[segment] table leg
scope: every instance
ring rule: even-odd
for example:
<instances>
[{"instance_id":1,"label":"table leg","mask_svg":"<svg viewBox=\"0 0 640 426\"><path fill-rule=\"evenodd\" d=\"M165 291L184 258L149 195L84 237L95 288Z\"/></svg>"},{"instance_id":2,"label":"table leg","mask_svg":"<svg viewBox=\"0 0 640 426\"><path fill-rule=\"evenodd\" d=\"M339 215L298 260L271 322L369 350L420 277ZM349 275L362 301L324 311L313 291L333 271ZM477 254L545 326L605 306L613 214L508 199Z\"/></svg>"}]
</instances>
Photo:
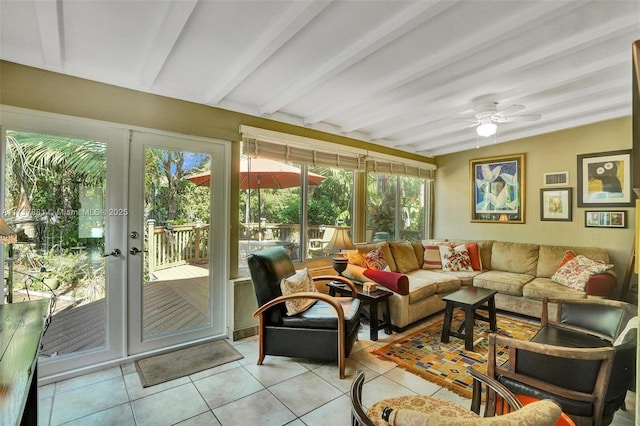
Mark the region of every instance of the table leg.
<instances>
[{"instance_id":1,"label":"table leg","mask_svg":"<svg viewBox=\"0 0 640 426\"><path fill-rule=\"evenodd\" d=\"M378 303L374 301L370 305L370 338L373 342L378 340L378 329L379 325L378 316Z\"/></svg>"},{"instance_id":2,"label":"table leg","mask_svg":"<svg viewBox=\"0 0 640 426\"><path fill-rule=\"evenodd\" d=\"M464 332L465 340L465 349L471 351L473 350L473 333L475 314L475 309L471 306L464 308L465 314L465 334Z\"/></svg>"},{"instance_id":3,"label":"table leg","mask_svg":"<svg viewBox=\"0 0 640 426\"><path fill-rule=\"evenodd\" d=\"M441 342L445 343L449 343L449 336L451 327L452 313L453 307L451 303L447 301L444 318L443 327L441 338Z\"/></svg>"},{"instance_id":4,"label":"table leg","mask_svg":"<svg viewBox=\"0 0 640 426\"><path fill-rule=\"evenodd\" d=\"M385 331L386 335L390 335L392 334L392 330L390 316L390 310L389 297L384 298L384 306L383 319L386 324Z\"/></svg>"},{"instance_id":5,"label":"table leg","mask_svg":"<svg viewBox=\"0 0 640 426\"><path fill-rule=\"evenodd\" d=\"M496 316L495 299L493 295L488 301L488 311L490 327L490 331L495 332L497 331L497 323Z\"/></svg>"}]
</instances>

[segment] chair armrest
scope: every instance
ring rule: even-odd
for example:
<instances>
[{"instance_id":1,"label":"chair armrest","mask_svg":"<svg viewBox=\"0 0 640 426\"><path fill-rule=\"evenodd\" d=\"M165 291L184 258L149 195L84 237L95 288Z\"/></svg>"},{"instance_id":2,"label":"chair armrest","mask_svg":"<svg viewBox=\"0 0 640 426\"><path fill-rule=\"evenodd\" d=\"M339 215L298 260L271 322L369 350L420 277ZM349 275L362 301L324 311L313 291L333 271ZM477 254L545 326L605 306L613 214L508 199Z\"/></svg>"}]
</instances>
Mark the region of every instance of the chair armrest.
<instances>
[{"instance_id":1,"label":"chair armrest","mask_svg":"<svg viewBox=\"0 0 640 426\"><path fill-rule=\"evenodd\" d=\"M471 408L476 414L480 414L480 408L482 397L482 384L484 383L487 387L486 402L484 416L489 417L496 415L496 408L497 403L496 394L506 402L510 408L510 411L521 409L523 405L509 389L496 380L480 372L469 366L466 371L473 377L473 387ZM500 409L500 414L504 414L504 408L502 403Z\"/></svg>"},{"instance_id":2,"label":"chair armrest","mask_svg":"<svg viewBox=\"0 0 640 426\"><path fill-rule=\"evenodd\" d=\"M355 298L357 297L357 289L353 281L343 276L333 275L321 275L319 276L312 277L312 281L339 281L349 286L352 292L352 297Z\"/></svg>"},{"instance_id":3,"label":"chair armrest","mask_svg":"<svg viewBox=\"0 0 640 426\"><path fill-rule=\"evenodd\" d=\"M346 298L332 297L323 293L313 292L299 292L294 294L280 296L273 299L260 307L253 313L253 317L264 314L265 311L274 306L287 300L300 298L321 300L330 304L336 312L338 317L338 324L344 324L344 312L340 303L340 300L344 300Z\"/></svg>"},{"instance_id":4,"label":"chair armrest","mask_svg":"<svg viewBox=\"0 0 640 426\"><path fill-rule=\"evenodd\" d=\"M559 396L579 401L595 402L595 394L603 394L610 376L616 349L612 347L584 348L564 347L515 339L490 333L488 337L489 347L487 358L487 374L492 377L502 376L522 383L528 386L552 393ZM518 350L539 354L545 356L563 358L574 360L588 360L601 361L600 371L594 388L599 390L591 394L570 389L562 386L549 383L528 375L520 373L527 368L519 363ZM508 363L501 365L496 364L496 346L508 346L509 358Z\"/></svg>"}]
</instances>

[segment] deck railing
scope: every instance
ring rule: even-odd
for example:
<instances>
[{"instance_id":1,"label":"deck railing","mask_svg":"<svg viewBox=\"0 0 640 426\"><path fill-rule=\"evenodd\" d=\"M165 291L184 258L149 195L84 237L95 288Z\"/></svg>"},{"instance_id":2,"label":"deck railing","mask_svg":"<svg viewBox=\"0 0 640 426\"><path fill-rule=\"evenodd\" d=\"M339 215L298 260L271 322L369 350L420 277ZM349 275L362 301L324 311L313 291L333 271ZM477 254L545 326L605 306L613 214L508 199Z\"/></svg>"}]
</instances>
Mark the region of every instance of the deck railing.
<instances>
[{"instance_id":1,"label":"deck railing","mask_svg":"<svg viewBox=\"0 0 640 426\"><path fill-rule=\"evenodd\" d=\"M195 224L168 226L155 226L155 220L149 220L147 223L147 234L150 239L148 246L148 261L149 273L158 270L191 263L200 263L208 260L209 255L208 250L209 224Z\"/></svg>"}]
</instances>

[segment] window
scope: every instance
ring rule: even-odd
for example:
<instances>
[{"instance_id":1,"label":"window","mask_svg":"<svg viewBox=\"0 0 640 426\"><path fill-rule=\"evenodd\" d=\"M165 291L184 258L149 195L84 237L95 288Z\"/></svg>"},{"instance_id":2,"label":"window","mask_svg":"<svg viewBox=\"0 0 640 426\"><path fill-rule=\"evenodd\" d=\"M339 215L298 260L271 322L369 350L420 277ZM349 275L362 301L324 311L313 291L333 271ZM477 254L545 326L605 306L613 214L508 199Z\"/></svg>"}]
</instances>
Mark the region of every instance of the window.
<instances>
[{"instance_id":1,"label":"window","mask_svg":"<svg viewBox=\"0 0 640 426\"><path fill-rule=\"evenodd\" d=\"M285 247L295 262L329 256L326 247L336 229L343 227L349 229L352 240L357 232L360 240L372 241L426 238L428 218L428 191L435 167L431 165L389 156L371 157L368 151L241 125L243 135L240 186L239 273L247 273L246 258L248 254L276 245ZM268 181L268 170L280 169L290 174L290 180L279 184ZM366 194L366 211L355 211L355 197L357 193ZM357 176L367 175L366 188L356 188L358 182L366 182ZM270 161L270 169L264 167Z\"/></svg>"},{"instance_id":2,"label":"window","mask_svg":"<svg viewBox=\"0 0 640 426\"><path fill-rule=\"evenodd\" d=\"M331 232L338 226L350 226L353 212L353 172L324 167L302 166L270 159L245 157L241 161L240 174L240 205L239 266L246 269L246 258L248 254L273 246L284 246L294 261L329 255L324 249L329 240Z\"/></svg>"},{"instance_id":3,"label":"window","mask_svg":"<svg viewBox=\"0 0 640 426\"><path fill-rule=\"evenodd\" d=\"M373 241L414 240L426 238L426 229L425 224L426 212L425 205L427 180L423 178L418 178L403 176L394 176L386 174L368 173L367 178L367 224L366 241Z\"/></svg>"}]
</instances>

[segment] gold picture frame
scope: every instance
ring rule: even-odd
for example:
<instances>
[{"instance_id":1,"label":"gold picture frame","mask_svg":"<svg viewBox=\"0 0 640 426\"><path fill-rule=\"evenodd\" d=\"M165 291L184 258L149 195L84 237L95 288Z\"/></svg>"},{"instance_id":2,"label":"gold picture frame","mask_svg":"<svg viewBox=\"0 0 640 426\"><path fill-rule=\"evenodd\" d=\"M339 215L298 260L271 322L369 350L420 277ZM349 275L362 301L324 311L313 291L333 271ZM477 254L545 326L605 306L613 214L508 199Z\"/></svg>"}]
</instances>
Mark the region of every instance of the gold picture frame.
<instances>
[{"instance_id":1,"label":"gold picture frame","mask_svg":"<svg viewBox=\"0 0 640 426\"><path fill-rule=\"evenodd\" d=\"M525 153L475 159L470 160L471 222L518 223L525 223Z\"/></svg>"}]
</instances>

